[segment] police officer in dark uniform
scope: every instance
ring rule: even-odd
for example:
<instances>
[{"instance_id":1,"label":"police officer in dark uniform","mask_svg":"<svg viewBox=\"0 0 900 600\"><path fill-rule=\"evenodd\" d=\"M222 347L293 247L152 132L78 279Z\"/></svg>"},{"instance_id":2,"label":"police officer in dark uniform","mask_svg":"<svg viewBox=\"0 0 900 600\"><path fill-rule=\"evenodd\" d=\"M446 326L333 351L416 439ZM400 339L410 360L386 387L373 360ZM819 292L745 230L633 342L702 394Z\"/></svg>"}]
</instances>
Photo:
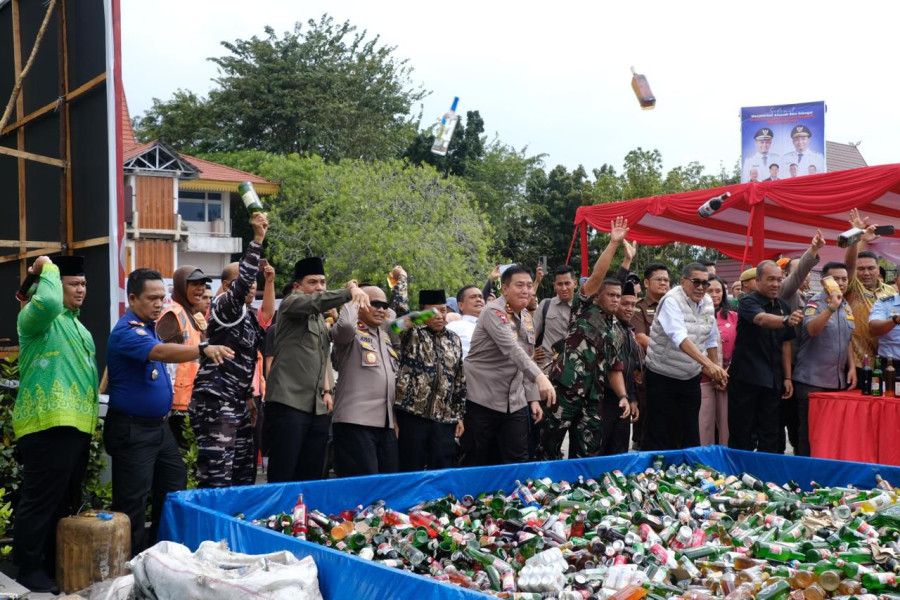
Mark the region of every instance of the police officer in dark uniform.
<instances>
[{"instance_id":1,"label":"police officer in dark uniform","mask_svg":"<svg viewBox=\"0 0 900 600\"><path fill-rule=\"evenodd\" d=\"M109 407L104 430L105 447L112 460L112 509L127 514L131 522L131 551L136 554L155 541L164 500L167 493L186 488L186 471L182 457L167 421L173 398L172 384L163 363L181 363L205 357L219 364L226 358L233 358L233 352L225 346L213 346L203 342L198 347L161 342L155 330L155 320L160 316L166 291L160 272L140 267L129 275L127 285L129 308L110 333L108 344ZM148 536L145 530L146 497L152 491L151 529Z\"/></svg>"}]
</instances>

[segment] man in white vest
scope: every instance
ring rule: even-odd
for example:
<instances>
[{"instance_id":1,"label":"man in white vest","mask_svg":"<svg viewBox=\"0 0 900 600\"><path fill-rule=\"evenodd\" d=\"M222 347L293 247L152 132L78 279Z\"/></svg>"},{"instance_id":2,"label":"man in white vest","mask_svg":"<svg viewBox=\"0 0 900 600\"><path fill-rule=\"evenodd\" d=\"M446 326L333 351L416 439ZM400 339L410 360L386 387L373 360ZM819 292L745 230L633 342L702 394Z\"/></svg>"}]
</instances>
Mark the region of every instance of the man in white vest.
<instances>
[{"instance_id":1,"label":"man in white vest","mask_svg":"<svg viewBox=\"0 0 900 600\"><path fill-rule=\"evenodd\" d=\"M700 375L705 375L724 388L727 383L728 373L720 366L718 354L718 331L713 303L706 293L709 287L709 275L705 266L699 263L691 263L684 267L680 284L665 294L660 302L650 332L650 342L647 355L645 381L647 393L647 437L643 450L666 450L681 447L699 446Z\"/></svg>"}]
</instances>

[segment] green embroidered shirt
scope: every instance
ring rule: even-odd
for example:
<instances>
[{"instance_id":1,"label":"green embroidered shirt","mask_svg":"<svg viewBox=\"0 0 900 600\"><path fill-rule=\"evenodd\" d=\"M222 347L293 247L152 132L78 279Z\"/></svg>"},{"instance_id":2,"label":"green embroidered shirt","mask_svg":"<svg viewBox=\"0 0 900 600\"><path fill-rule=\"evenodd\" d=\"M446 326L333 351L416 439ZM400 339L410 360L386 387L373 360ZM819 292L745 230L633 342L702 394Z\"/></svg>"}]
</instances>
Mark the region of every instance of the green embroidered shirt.
<instances>
[{"instance_id":1,"label":"green embroidered shirt","mask_svg":"<svg viewBox=\"0 0 900 600\"><path fill-rule=\"evenodd\" d=\"M19 365L20 373L20 385L13 413L13 427L17 438L58 426L70 426L92 435L98 418L98 375L94 343L90 333L77 319L78 313L64 307L62 285L57 265L44 264L36 293L18 315L17 324L20 347Z\"/></svg>"}]
</instances>

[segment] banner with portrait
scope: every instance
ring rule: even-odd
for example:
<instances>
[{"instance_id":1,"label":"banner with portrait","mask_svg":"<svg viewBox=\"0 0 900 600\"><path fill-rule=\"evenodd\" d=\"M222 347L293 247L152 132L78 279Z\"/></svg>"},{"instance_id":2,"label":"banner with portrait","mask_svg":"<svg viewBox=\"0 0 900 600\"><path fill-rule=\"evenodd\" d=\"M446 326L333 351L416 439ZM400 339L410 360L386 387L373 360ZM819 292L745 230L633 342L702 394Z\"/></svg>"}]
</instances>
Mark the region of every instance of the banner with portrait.
<instances>
[{"instance_id":1,"label":"banner with portrait","mask_svg":"<svg viewBox=\"0 0 900 600\"><path fill-rule=\"evenodd\" d=\"M747 107L741 108L742 134L742 157L741 182L777 180L826 172L824 120L826 110L825 101L813 102L771 106Z\"/></svg>"}]
</instances>

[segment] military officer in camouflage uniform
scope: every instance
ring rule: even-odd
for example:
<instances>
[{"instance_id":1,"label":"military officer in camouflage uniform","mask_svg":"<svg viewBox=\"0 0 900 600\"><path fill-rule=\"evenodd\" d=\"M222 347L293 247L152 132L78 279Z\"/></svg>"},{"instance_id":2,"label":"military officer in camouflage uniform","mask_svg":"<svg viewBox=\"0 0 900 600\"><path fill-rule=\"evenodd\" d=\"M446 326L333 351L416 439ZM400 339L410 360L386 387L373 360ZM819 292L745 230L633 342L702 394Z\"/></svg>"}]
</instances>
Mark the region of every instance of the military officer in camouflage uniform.
<instances>
[{"instance_id":1,"label":"military officer in camouflage uniform","mask_svg":"<svg viewBox=\"0 0 900 600\"><path fill-rule=\"evenodd\" d=\"M255 295L260 256L268 225L265 213L254 213L252 220L254 236L239 266L239 276L230 283L225 291L212 302L207 333L210 342L227 346L235 352L234 358L219 364L204 358L194 383L194 391L189 410L190 420L198 445L197 470L198 487L226 487L232 485L253 485L255 476L252 452L252 427L255 416L252 382L259 349L265 337L265 333L274 313L274 270L267 273L262 311L259 317L249 305Z\"/></svg>"},{"instance_id":2,"label":"military officer in camouflage uniform","mask_svg":"<svg viewBox=\"0 0 900 600\"><path fill-rule=\"evenodd\" d=\"M551 367L551 377L560 392L558 407L549 412L542 434L539 457L552 460L562 458L561 445L567 431L570 436L570 457L584 457L596 455L600 449L602 440L601 411L605 383L609 377L609 384L618 396L624 419L630 415L630 405L625 388L623 373L622 349L624 342L623 330L616 326L615 314L621 294L620 280L605 278L615 253L627 234L627 220L619 217L611 225L611 241L598 259L590 276L573 299L572 318L563 348Z\"/></svg>"}]
</instances>

